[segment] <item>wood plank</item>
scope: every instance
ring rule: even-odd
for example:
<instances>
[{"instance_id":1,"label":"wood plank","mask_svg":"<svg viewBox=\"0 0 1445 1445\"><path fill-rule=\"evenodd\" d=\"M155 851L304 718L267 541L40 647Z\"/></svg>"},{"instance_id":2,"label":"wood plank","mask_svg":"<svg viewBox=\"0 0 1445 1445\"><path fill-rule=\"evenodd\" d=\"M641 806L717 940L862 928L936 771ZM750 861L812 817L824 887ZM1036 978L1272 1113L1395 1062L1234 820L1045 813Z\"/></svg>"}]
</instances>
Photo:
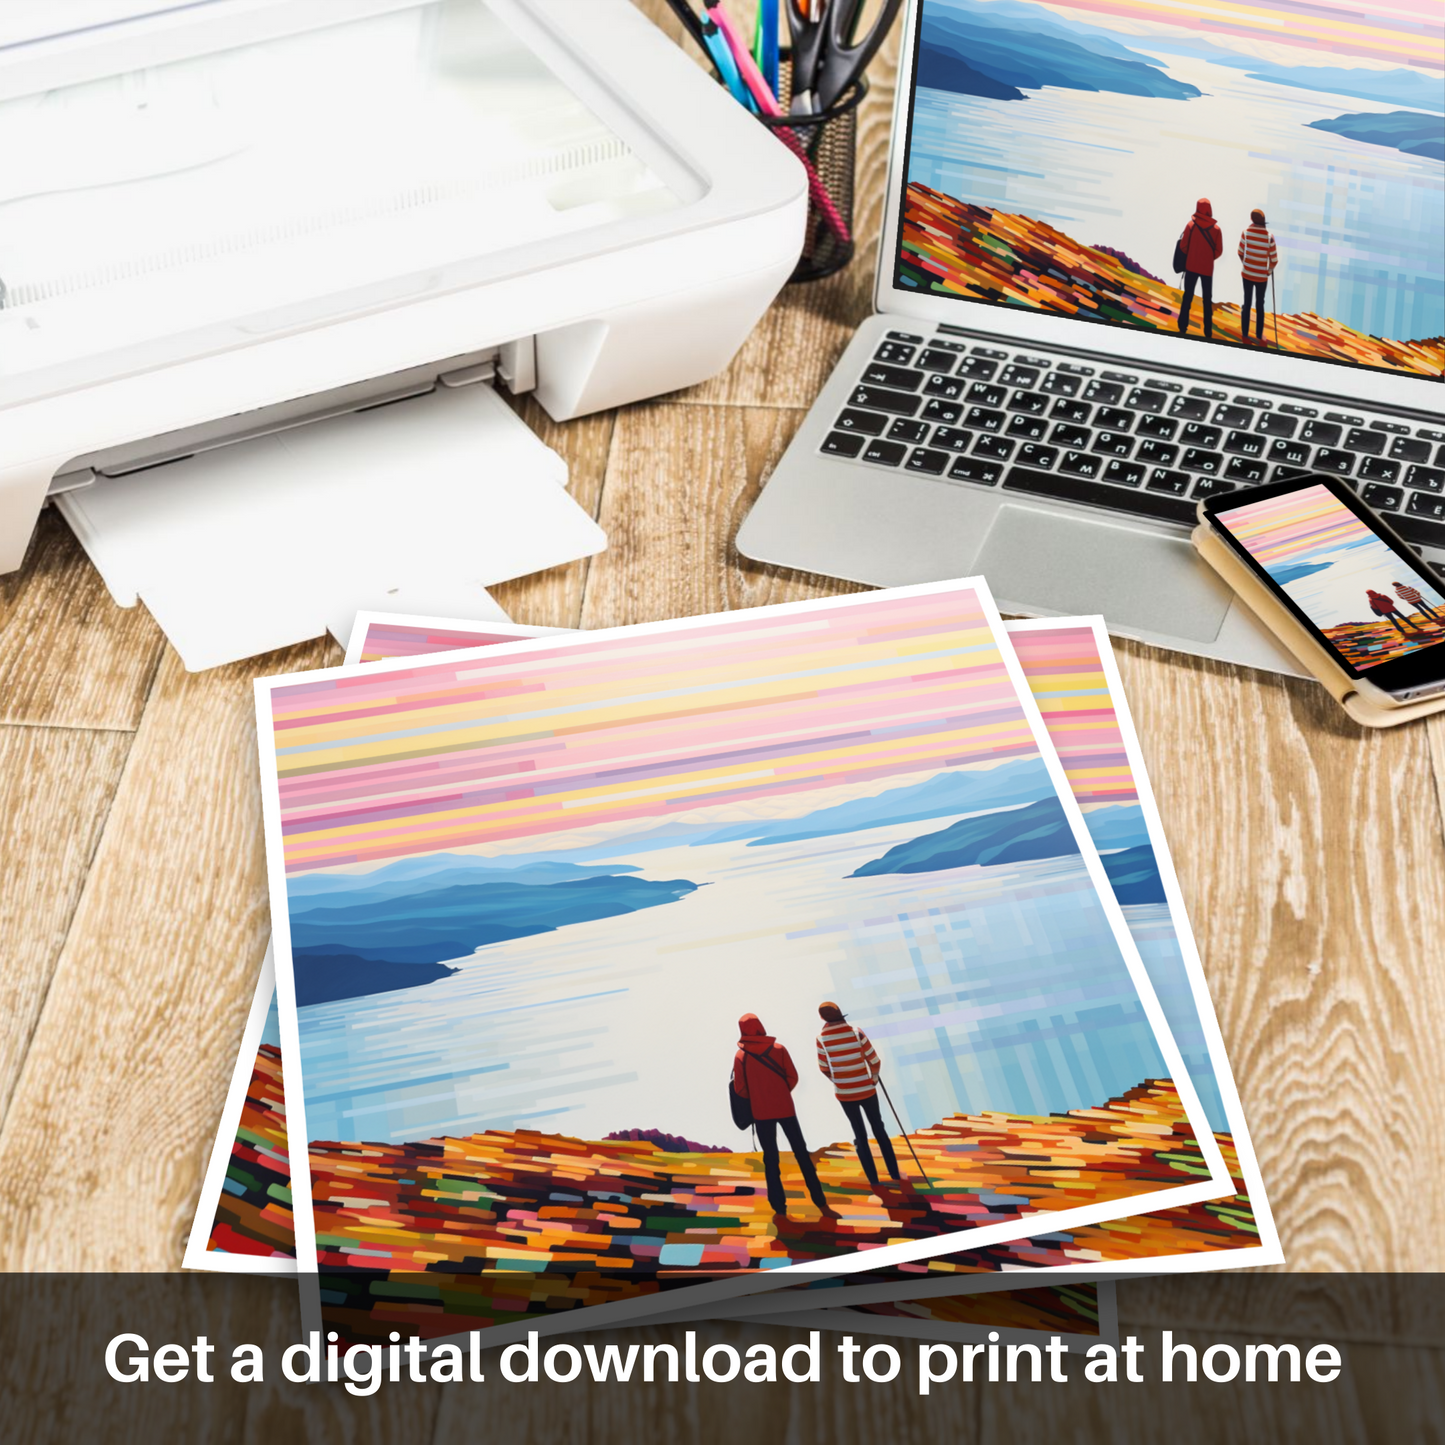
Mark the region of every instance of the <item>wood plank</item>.
<instances>
[{"instance_id":1,"label":"wood plank","mask_svg":"<svg viewBox=\"0 0 1445 1445\"><path fill-rule=\"evenodd\" d=\"M1316 685L1119 643L1120 665L1287 1257L1292 1270L1445 1268L1445 1178L1438 1166L1445 1077L1437 1064L1445 1023L1445 980L1432 957L1445 930L1445 843L1434 795L1429 730L1414 725L1386 731L1359 729Z\"/></svg>"},{"instance_id":2,"label":"wood plank","mask_svg":"<svg viewBox=\"0 0 1445 1445\"><path fill-rule=\"evenodd\" d=\"M159 629L143 607L117 608L71 532L54 508L43 511L23 567L0 578L0 722L130 731L136 727L163 645Z\"/></svg>"},{"instance_id":3,"label":"wood plank","mask_svg":"<svg viewBox=\"0 0 1445 1445\"><path fill-rule=\"evenodd\" d=\"M613 430L613 412L606 412L564 423L554 422L531 396L507 398L519 415L545 443L565 458L569 469L568 492L594 519L598 516ZM577 627L591 558L581 560L490 588L493 596L515 622L535 626Z\"/></svg>"},{"instance_id":4,"label":"wood plank","mask_svg":"<svg viewBox=\"0 0 1445 1445\"><path fill-rule=\"evenodd\" d=\"M252 677L337 660L335 645L316 643L211 672L189 675L169 648L128 758L0 1134L0 1267L11 1269L165 1269L178 1267L269 927L255 755Z\"/></svg>"},{"instance_id":5,"label":"wood plank","mask_svg":"<svg viewBox=\"0 0 1445 1445\"><path fill-rule=\"evenodd\" d=\"M593 561L586 588L582 626L596 628L823 596L861 589L833 579L744 564L732 546L737 529L802 417L795 411L656 403L628 408L618 414L599 520L609 535L609 550Z\"/></svg>"},{"instance_id":6,"label":"wood plank","mask_svg":"<svg viewBox=\"0 0 1445 1445\"><path fill-rule=\"evenodd\" d=\"M108 811L133 739L127 732L0 726L0 837L5 838L5 867L0 873L0 929L5 963L0 972L0 1121L4 1117L48 991Z\"/></svg>"}]
</instances>

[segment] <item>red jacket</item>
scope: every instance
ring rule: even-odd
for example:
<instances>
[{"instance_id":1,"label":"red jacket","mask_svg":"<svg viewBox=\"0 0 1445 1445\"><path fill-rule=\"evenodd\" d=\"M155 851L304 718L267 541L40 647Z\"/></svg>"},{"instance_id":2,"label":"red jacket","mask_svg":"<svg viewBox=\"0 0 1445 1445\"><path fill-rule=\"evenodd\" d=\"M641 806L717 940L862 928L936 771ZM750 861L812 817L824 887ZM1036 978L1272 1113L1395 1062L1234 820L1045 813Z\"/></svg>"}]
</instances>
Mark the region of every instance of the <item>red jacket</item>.
<instances>
[{"instance_id":1,"label":"red jacket","mask_svg":"<svg viewBox=\"0 0 1445 1445\"><path fill-rule=\"evenodd\" d=\"M740 1037L733 1068L733 1085L739 1095L749 1100L754 1120L775 1120L796 1116L791 1094L798 1081L798 1073L786 1049L765 1032L758 1016L748 1013L739 1020Z\"/></svg>"},{"instance_id":2,"label":"red jacket","mask_svg":"<svg viewBox=\"0 0 1445 1445\"><path fill-rule=\"evenodd\" d=\"M1384 594L1372 589L1367 589L1367 595L1369 599L1371 608L1377 615L1386 616L1399 610L1395 601Z\"/></svg>"},{"instance_id":3,"label":"red jacket","mask_svg":"<svg viewBox=\"0 0 1445 1445\"><path fill-rule=\"evenodd\" d=\"M1197 209L1181 235L1180 243L1184 250L1185 271L1201 276L1213 276L1214 260L1223 254L1223 235L1212 215L1212 206L1208 199L1201 198L1197 204Z\"/></svg>"}]
</instances>

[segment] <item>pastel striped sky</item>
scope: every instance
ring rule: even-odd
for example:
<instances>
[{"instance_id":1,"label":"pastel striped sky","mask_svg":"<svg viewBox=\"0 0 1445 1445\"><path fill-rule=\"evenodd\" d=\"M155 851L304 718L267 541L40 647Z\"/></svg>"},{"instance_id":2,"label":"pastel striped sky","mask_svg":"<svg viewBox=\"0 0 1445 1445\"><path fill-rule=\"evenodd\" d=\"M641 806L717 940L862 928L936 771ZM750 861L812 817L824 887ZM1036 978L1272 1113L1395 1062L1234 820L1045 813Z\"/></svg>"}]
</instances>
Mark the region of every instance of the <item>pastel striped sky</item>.
<instances>
[{"instance_id":1,"label":"pastel striped sky","mask_svg":"<svg viewBox=\"0 0 1445 1445\"><path fill-rule=\"evenodd\" d=\"M1219 517L1250 554L1266 567L1315 558L1351 543L1369 540L1375 535L1323 486L1314 486L1219 513Z\"/></svg>"},{"instance_id":2,"label":"pastel striped sky","mask_svg":"<svg viewBox=\"0 0 1445 1445\"><path fill-rule=\"evenodd\" d=\"M1360 57L1439 72L1445 64L1441 49L1442 17L1440 0L1274 0L1270 3L1232 3L1228 0L1066 0L1056 0L1056 9L1180 27L1206 35L1232 36L1320 51L1322 57Z\"/></svg>"},{"instance_id":3,"label":"pastel striped sky","mask_svg":"<svg viewBox=\"0 0 1445 1445\"><path fill-rule=\"evenodd\" d=\"M1054 746L1059 755L1073 793L1080 805L1137 802L1138 796L1094 634L1090 627L1061 626L1044 629L1010 630L1009 636Z\"/></svg>"},{"instance_id":4,"label":"pastel striped sky","mask_svg":"<svg viewBox=\"0 0 1445 1445\"><path fill-rule=\"evenodd\" d=\"M1038 751L977 592L956 586L928 592L877 594L715 617L479 654L476 658L268 685L287 872L298 872L566 833L593 825L668 819L688 809L771 799L929 770L985 765Z\"/></svg>"}]
</instances>

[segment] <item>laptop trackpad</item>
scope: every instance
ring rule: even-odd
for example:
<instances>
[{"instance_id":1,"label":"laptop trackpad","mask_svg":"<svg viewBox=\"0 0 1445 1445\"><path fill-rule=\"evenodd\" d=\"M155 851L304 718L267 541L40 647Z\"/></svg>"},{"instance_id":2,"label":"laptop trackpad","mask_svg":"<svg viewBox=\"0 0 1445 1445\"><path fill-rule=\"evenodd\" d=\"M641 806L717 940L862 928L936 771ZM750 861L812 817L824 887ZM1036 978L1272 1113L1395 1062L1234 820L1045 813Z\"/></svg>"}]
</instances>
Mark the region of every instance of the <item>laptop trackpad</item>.
<instances>
[{"instance_id":1,"label":"laptop trackpad","mask_svg":"<svg viewBox=\"0 0 1445 1445\"><path fill-rule=\"evenodd\" d=\"M1197 556L1187 540L1148 535L1134 529L1025 506L1004 505L989 531L974 569L984 575L1004 612L1010 604L1064 615L1100 613L1117 628L1169 634L1200 642L1214 641L1232 604L1232 592Z\"/></svg>"}]
</instances>

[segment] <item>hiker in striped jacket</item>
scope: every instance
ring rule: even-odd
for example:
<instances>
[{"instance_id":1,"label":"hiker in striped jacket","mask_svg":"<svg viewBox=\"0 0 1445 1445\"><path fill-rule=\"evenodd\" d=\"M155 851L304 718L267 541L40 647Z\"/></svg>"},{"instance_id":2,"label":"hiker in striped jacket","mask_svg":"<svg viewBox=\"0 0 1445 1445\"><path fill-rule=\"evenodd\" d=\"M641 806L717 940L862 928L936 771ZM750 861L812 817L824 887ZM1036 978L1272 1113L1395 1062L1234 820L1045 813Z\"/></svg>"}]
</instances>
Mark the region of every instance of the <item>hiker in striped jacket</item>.
<instances>
[{"instance_id":1,"label":"hiker in striped jacket","mask_svg":"<svg viewBox=\"0 0 1445 1445\"><path fill-rule=\"evenodd\" d=\"M865 1116L889 1174L894 1181L902 1182L895 1154L881 1115L876 1084L881 1068L880 1060L866 1034L847 1023L844 1014L835 1002L825 1000L818 1009L825 1026L817 1039L818 1068L833 1084L836 1097L843 1108L852 1128L857 1156L870 1185L876 1189L880 1182L864 1125Z\"/></svg>"},{"instance_id":2,"label":"hiker in striped jacket","mask_svg":"<svg viewBox=\"0 0 1445 1445\"><path fill-rule=\"evenodd\" d=\"M1251 213L1251 225L1242 233L1238 248L1238 256L1242 264L1244 296L1240 317L1241 338L1244 344L1264 345L1265 304L1264 299L1266 288L1279 259L1275 239L1266 228L1264 210L1256 208ZM1248 334L1252 304L1255 314L1257 339L1252 343Z\"/></svg>"},{"instance_id":3,"label":"hiker in striped jacket","mask_svg":"<svg viewBox=\"0 0 1445 1445\"><path fill-rule=\"evenodd\" d=\"M1445 619L1431 605L1427 603L1419 590L1405 583L1395 581L1392 585L1397 595L1437 625L1445 625Z\"/></svg>"}]
</instances>

